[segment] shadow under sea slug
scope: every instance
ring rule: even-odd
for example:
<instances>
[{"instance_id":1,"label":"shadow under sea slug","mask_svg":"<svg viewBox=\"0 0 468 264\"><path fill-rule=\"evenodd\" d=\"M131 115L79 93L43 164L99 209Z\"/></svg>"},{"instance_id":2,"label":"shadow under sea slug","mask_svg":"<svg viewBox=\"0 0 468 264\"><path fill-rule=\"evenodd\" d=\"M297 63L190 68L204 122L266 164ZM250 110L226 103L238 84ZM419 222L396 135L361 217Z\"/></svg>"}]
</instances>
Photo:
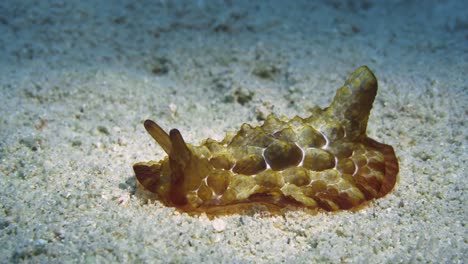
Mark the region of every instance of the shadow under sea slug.
<instances>
[{"instance_id":1,"label":"shadow under sea slug","mask_svg":"<svg viewBox=\"0 0 468 264\"><path fill-rule=\"evenodd\" d=\"M362 66L350 75L343 86L338 89L332 103L325 109L315 108L307 119L296 116L290 120L270 115L261 126L254 127L248 124L243 124L237 133L229 134L220 142L210 139L204 140L200 146L194 146L186 143L178 129L172 129L168 134L153 121L147 119L143 124L149 133L169 156L160 161L139 162L133 166L138 182L138 187L156 194L159 200L167 206L171 206L188 213L205 213L210 216L242 212L260 205L273 212L288 208L304 208L315 209L320 208L331 211L355 208L375 198L383 197L392 190L396 182L399 169L398 162L392 147L367 137L366 130L368 119L377 90L377 80L368 67Z\"/></svg>"}]
</instances>

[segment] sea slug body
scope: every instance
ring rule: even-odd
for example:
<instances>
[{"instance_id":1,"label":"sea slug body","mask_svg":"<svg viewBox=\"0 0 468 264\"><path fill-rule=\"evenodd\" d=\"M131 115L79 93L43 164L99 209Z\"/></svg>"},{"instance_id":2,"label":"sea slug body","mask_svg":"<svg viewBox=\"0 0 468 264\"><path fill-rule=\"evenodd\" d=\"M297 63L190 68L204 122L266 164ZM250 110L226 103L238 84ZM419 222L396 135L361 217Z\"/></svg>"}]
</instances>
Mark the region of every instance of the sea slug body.
<instances>
[{"instance_id":1,"label":"sea slug body","mask_svg":"<svg viewBox=\"0 0 468 264\"><path fill-rule=\"evenodd\" d=\"M396 182L399 169L398 162L392 147L378 142L367 137L366 132L368 119L377 90L377 80L368 67L362 66L350 75L343 86L337 90L335 97L329 107L322 109L316 108L308 118L296 116L290 120L270 115L261 126L254 127L248 124L243 124L238 132L227 136L220 142L210 139L204 140L200 146L194 146L186 143L178 129L172 129L168 134L153 121L147 120L143 123L146 129L169 156L160 161L139 162L133 165L139 188L157 194L158 199L167 206L172 206L189 213L204 213L215 216L221 214L241 212L246 209L261 205L272 211L293 208L323 209L329 211L345 210L355 208L375 198L383 197L392 190Z\"/></svg>"}]
</instances>

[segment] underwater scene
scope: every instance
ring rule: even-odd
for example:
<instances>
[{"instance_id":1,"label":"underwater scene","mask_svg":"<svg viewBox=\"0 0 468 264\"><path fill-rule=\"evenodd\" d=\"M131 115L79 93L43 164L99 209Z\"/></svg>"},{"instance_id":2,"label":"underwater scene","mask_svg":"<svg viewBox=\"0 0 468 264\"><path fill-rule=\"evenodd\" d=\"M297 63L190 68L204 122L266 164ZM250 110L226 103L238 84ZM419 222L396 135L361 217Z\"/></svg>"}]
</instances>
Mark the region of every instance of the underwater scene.
<instances>
[{"instance_id":1,"label":"underwater scene","mask_svg":"<svg viewBox=\"0 0 468 264\"><path fill-rule=\"evenodd\" d=\"M269 0L155 0L75 1L3 0L0 9L0 263L467 263L468 179L466 172L468 133L466 123L468 112L468 2L461 0L394 1L374 0Z\"/></svg>"}]
</instances>

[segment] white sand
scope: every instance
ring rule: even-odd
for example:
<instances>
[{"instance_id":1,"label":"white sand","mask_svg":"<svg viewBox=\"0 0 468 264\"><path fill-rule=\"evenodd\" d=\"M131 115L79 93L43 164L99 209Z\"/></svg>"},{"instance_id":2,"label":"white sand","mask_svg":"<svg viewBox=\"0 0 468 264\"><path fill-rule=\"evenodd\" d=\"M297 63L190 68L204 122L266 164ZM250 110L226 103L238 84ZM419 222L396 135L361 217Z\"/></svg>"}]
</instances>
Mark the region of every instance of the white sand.
<instances>
[{"instance_id":1,"label":"white sand","mask_svg":"<svg viewBox=\"0 0 468 264\"><path fill-rule=\"evenodd\" d=\"M76 262L273 263L277 262L384 263L468 263L466 148L468 135L466 127L468 94L468 22L466 1L362 1L257 1L172 1L22 1L6 0L0 2L0 95L0 262ZM326 107L351 70L367 64L376 74L380 86L368 126L368 134L377 140L394 146L400 162L400 180L392 193L357 212L322 213L314 216L304 212L291 212L284 216L234 215L213 220L181 214L158 203L147 204L135 195L135 182L131 165L136 162L162 158L164 153L144 131L142 121L147 118L155 119L164 129L179 128L187 142L196 143L207 137L222 139L227 131L237 130L243 122L258 124L257 118L272 112L278 115L306 115L313 106ZM255 94L244 106L237 102L236 91ZM269 78L261 78L252 72L274 67Z\"/></svg>"}]
</instances>

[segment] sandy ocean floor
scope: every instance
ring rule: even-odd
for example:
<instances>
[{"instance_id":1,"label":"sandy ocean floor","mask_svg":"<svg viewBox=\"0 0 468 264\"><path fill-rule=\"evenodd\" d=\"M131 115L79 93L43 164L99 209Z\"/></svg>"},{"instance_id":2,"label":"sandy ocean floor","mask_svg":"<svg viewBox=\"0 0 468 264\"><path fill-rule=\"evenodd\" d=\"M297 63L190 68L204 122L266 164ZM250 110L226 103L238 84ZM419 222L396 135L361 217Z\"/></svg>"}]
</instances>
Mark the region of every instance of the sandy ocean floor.
<instances>
[{"instance_id":1,"label":"sandy ocean floor","mask_svg":"<svg viewBox=\"0 0 468 264\"><path fill-rule=\"evenodd\" d=\"M251 1L207 0L187 1L72 1L0 1L0 263L7 263L126 263L281 263L467 263L468 257L467 133L468 95L468 21L466 1L433 0L421 1ZM393 193L356 212L322 213L314 215L301 211L289 212L283 216L233 215L210 220L206 216L192 217L164 206L159 202L149 203L137 196L132 164L139 161L158 160L164 156L163 150L146 134L142 122L150 117L166 129L178 128L187 142L196 144L208 137L221 140L227 131L235 131L245 122L259 125L266 114L306 116L314 106L326 107L349 73L361 65L368 65L379 79L379 91L368 123L368 136L393 146L400 162L399 180Z\"/></svg>"}]
</instances>

